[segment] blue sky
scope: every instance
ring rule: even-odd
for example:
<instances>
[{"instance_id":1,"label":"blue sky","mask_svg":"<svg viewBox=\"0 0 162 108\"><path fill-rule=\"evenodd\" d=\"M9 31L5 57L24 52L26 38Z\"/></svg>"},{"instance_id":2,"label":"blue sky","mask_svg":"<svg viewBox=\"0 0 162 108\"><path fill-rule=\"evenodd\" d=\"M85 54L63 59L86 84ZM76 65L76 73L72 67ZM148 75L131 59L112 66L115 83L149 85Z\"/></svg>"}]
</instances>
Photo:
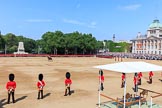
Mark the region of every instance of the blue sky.
<instances>
[{"instance_id":1,"label":"blue sky","mask_svg":"<svg viewBox=\"0 0 162 108\"><path fill-rule=\"evenodd\" d=\"M29 38L36 39L41 39L42 34L48 31L54 31L59 30L64 33L68 33L78 31L82 33L91 33L98 40L104 40L104 39L108 40L112 39L113 34L117 35L116 36L116 40L127 40L135 38L138 32L145 34L148 27L156 17L162 22L162 7L162 0L0 0L0 29L2 34L10 33L14 33L16 35L22 35Z\"/></svg>"}]
</instances>

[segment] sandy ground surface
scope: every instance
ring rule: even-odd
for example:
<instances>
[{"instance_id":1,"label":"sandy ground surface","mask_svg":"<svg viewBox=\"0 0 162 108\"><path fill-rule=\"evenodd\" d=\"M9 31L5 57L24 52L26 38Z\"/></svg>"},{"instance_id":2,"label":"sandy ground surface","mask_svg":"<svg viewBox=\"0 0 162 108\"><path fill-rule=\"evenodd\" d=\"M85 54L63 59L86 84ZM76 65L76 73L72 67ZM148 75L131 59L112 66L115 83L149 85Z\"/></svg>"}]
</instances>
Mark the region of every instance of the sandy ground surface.
<instances>
[{"instance_id":1,"label":"sandy ground surface","mask_svg":"<svg viewBox=\"0 0 162 108\"><path fill-rule=\"evenodd\" d=\"M28 57L25 58L21 57L9 57L7 58L0 58L0 100L1 100L0 104L2 108L60 108L97 108L96 104L98 103L98 69L93 68L93 66L114 63L114 59L110 59L90 57L70 57L62 58L64 57L53 58L53 62L49 62L46 57L34 57L36 58ZM104 85L105 89L102 93L107 95L113 98L122 97L123 95L123 88L120 88L121 84L121 73L116 73L109 71L104 71L105 80ZM8 78L9 73L15 73L15 81L17 82L17 86L15 94L16 102L15 104L7 104L7 92L5 88ZM148 84L147 81L148 77L148 73L143 73L142 83L141 87L149 89L158 92L162 93L162 82L158 79L162 79L161 72L156 72L153 78L153 84ZM44 99L41 100L37 100L37 89L36 84L38 80L38 74L43 72L44 76L44 80L46 83L44 90ZM71 78L73 82L71 88L75 92L70 96L64 96L64 88L65 90L64 84L65 74L67 71L71 72ZM134 94L132 89L133 85L133 74L129 74L127 80L127 92ZM158 61L130 59L124 59L124 61L144 61L155 64L162 65L162 61ZM162 97L158 97L154 99L153 98L153 102L160 104L162 104ZM101 102L110 101L102 97L101 97ZM153 96L157 94L149 93L148 100L150 100L150 96Z\"/></svg>"}]
</instances>

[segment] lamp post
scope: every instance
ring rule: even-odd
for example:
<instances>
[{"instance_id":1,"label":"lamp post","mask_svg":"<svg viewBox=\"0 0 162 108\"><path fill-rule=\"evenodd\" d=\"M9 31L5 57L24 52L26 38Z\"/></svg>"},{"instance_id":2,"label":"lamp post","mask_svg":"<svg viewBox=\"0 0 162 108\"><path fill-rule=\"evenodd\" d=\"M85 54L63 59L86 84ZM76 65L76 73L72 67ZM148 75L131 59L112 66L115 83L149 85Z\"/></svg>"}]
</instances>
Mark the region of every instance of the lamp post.
<instances>
[{"instance_id":1,"label":"lamp post","mask_svg":"<svg viewBox=\"0 0 162 108\"><path fill-rule=\"evenodd\" d=\"M7 45L5 43L5 54L6 56L7 49Z\"/></svg>"},{"instance_id":2,"label":"lamp post","mask_svg":"<svg viewBox=\"0 0 162 108\"><path fill-rule=\"evenodd\" d=\"M38 53L39 55L40 47L40 46L38 46Z\"/></svg>"}]
</instances>

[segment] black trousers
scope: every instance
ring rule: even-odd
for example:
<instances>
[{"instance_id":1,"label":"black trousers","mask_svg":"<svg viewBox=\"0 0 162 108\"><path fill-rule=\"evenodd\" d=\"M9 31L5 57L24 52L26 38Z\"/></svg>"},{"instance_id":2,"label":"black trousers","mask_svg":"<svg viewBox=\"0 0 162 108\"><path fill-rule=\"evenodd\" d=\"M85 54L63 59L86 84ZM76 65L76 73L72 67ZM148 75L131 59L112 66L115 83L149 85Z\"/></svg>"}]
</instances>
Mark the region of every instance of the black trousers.
<instances>
[{"instance_id":1,"label":"black trousers","mask_svg":"<svg viewBox=\"0 0 162 108\"><path fill-rule=\"evenodd\" d=\"M125 85L125 81L122 80L121 88L123 88Z\"/></svg>"},{"instance_id":2,"label":"black trousers","mask_svg":"<svg viewBox=\"0 0 162 108\"><path fill-rule=\"evenodd\" d=\"M141 85L141 79L140 77L138 84L139 85Z\"/></svg>"},{"instance_id":3,"label":"black trousers","mask_svg":"<svg viewBox=\"0 0 162 108\"><path fill-rule=\"evenodd\" d=\"M10 103L10 97L12 94L12 102L15 103L14 92L15 91L10 91L12 92L8 92L8 103Z\"/></svg>"},{"instance_id":4,"label":"black trousers","mask_svg":"<svg viewBox=\"0 0 162 108\"><path fill-rule=\"evenodd\" d=\"M103 83L101 81L101 88L100 88L103 92L104 86L103 88Z\"/></svg>"},{"instance_id":5,"label":"black trousers","mask_svg":"<svg viewBox=\"0 0 162 108\"><path fill-rule=\"evenodd\" d=\"M38 93L38 99L41 99L39 98L43 99L43 90L39 90ZM40 96L41 94L41 98Z\"/></svg>"},{"instance_id":6,"label":"black trousers","mask_svg":"<svg viewBox=\"0 0 162 108\"><path fill-rule=\"evenodd\" d=\"M152 83L152 77L149 77L150 83L151 85Z\"/></svg>"},{"instance_id":7,"label":"black trousers","mask_svg":"<svg viewBox=\"0 0 162 108\"><path fill-rule=\"evenodd\" d=\"M71 95L71 92L70 87L67 87L65 90L65 95L63 96ZM68 90L68 94L67 92Z\"/></svg>"},{"instance_id":8,"label":"black trousers","mask_svg":"<svg viewBox=\"0 0 162 108\"><path fill-rule=\"evenodd\" d=\"M138 92L138 85L136 84L135 83L134 92Z\"/></svg>"}]
</instances>

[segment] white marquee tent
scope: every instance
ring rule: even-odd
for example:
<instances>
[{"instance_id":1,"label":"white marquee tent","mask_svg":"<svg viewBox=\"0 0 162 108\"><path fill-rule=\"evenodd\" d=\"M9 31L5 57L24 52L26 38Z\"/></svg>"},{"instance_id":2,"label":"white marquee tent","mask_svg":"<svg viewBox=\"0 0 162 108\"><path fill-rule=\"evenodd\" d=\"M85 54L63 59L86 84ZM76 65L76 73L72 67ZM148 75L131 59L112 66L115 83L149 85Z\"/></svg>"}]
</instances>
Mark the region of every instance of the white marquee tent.
<instances>
[{"instance_id":1,"label":"white marquee tent","mask_svg":"<svg viewBox=\"0 0 162 108\"><path fill-rule=\"evenodd\" d=\"M108 70L121 73L127 73L125 74L130 73L144 72L148 72L153 71L153 72L158 71L162 71L162 66L160 66L153 64L148 63L139 61L140 62L122 62L110 64L95 66L93 67L96 68L106 70ZM124 94L124 108L125 108L125 102L126 86L126 79L125 77L125 81ZM100 90L99 92L99 106L100 104ZM140 108L140 105L139 106Z\"/></svg>"}]
</instances>

